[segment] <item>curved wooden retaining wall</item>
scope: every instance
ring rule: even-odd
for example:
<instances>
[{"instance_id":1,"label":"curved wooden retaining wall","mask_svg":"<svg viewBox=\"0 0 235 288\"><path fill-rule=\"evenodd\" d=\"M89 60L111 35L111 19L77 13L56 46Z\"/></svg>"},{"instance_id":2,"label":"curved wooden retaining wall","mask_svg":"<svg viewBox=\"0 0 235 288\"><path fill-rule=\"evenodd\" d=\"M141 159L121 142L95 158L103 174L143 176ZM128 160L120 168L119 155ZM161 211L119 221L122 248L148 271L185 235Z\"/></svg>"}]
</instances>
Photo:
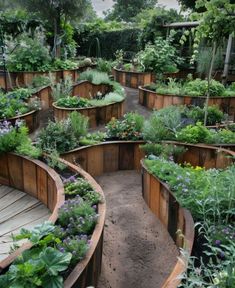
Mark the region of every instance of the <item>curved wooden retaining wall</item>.
<instances>
[{"instance_id":1,"label":"curved wooden retaining wall","mask_svg":"<svg viewBox=\"0 0 235 288\"><path fill-rule=\"evenodd\" d=\"M46 205L52 213L48 220L54 223L57 219L58 210L64 201L64 191L63 184L59 176L56 172L41 161L29 159L29 158L12 153L6 153L0 156L0 184L10 186L16 189L18 189L36 198ZM14 259L22 252L26 249L30 249L31 245L29 242L23 245L18 249L2 261L0 263L0 272L11 264Z\"/></svg>"},{"instance_id":2,"label":"curved wooden retaining wall","mask_svg":"<svg viewBox=\"0 0 235 288\"><path fill-rule=\"evenodd\" d=\"M25 192L36 198L46 205L51 210L52 214L48 220L54 223L57 219L58 209L63 204L65 199L64 194L64 187L59 175L52 169L42 162L37 160L33 160L13 153L9 153L0 156L0 184L10 186ZM96 192L100 193L103 200L102 203L98 204L98 210L99 218L91 238L91 245L84 259L77 264L65 280L64 285L65 288L79 287L84 288L91 285L96 287L101 268L103 241L103 235L106 207L105 200L103 192L101 188L90 175L80 168L64 160L60 159L60 161L67 165L69 170L82 177L88 181ZM31 243L27 242L1 262L0 263L0 272L4 271L23 251L32 247Z\"/></svg>"},{"instance_id":3,"label":"curved wooden retaining wall","mask_svg":"<svg viewBox=\"0 0 235 288\"><path fill-rule=\"evenodd\" d=\"M173 194L169 189L166 184L162 182L156 177L148 172L142 161L142 189L143 197L146 203L150 209L154 214L162 223L167 230L177 246L177 247L186 249L190 256L192 249L193 245L194 233L194 222L191 215L189 211L181 207L175 198ZM182 258L180 257L177 262L172 272L162 287L163 288L177 287L181 282L178 278L185 270L185 266Z\"/></svg>"},{"instance_id":4,"label":"curved wooden retaining wall","mask_svg":"<svg viewBox=\"0 0 235 288\"><path fill-rule=\"evenodd\" d=\"M54 116L56 121L59 121L67 119L70 113L74 111L76 111L89 118L89 127L94 128L98 126L103 124L107 124L113 117L118 118L122 117L124 114L124 102L126 100L122 100L124 101L114 103L108 104L104 106L93 107L81 108L64 108L56 106L53 102L53 104Z\"/></svg>"},{"instance_id":5,"label":"curved wooden retaining wall","mask_svg":"<svg viewBox=\"0 0 235 288\"><path fill-rule=\"evenodd\" d=\"M119 141L113 142L103 143L99 145L83 147L62 155L68 161L81 165L88 173L94 176L98 176L108 172L112 172L120 170L141 170L142 166L141 160L144 156L143 152L140 150L139 145L144 143L141 141L137 142L129 141ZM158 180L149 174L143 166L143 197L149 207L162 222L175 242L177 246L187 248L191 252L194 236L194 224L190 213L186 210L180 207L171 193L163 183L157 182ZM179 259L172 273L163 286L164 288L177 287L175 280L175 277L185 270L185 267ZM182 238L176 233L180 228L183 235L184 233L185 238Z\"/></svg>"},{"instance_id":6,"label":"curved wooden retaining wall","mask_svg":"<svg viewBox=\"0 0 235 288\"><path fill-rule=\"evenodd\" d=\"M197 97L183 96L167 95L159 94L153 91L146 89L143 87L139 87L139 104L140 104L150 109L156 109L158 110L167 107L171 105L193 105L202 107L205 103L206 97ZM216 105L224 112L235 117L235 97L210 97L209 102L209 106Z\"/></svg>"},{"instance_id":7,"label":"curved wooden retaining wall","mask_svg":"<svg viewBox=\"0 0 235 288\"><path fill-rule=\"evenodd\" d=\"M73 85L72 95L77 96L88 99L94 98L97 94L99 92L103 93L101 94L106 94L113 91L113 87L111 85L105 84L94 84L86 80L82 81L80 81L80 82Z\"/></svg>"},{"instance_id":8,"label":"curved wooden retaining wall","mask_svg":"<svg viewBox=\"0 0 235 288\"><path fill-rule=\"evenodd\" d=\"M29 112L28 112L19 116L17 116L10 118L6 119L8 121L14 126L17 120L19 120L24 121L29 130L29 133L31 133L35 131L39 126L39 111L34 110ZM5 119L1 119L0 122L4 121Z\"/></svg>"},{"instance_id":9,"label":"curved wooden retaining wall","mask_svg":"<svg viewBox=\"0 0 235 288\"><path fill-rule=\"evenodd\" d=\"M154 176L148 173L140 161L145 156L138 146L144 141L133 142L135 141L117 141L113 142L108 142L92 146L82 147L71 151L61 156L68 161L80 166L93 176L98 176L108 172L114 172L120 170L130 170L134 169L140 171L142 166L143 192L143 196L147 204L154 214L159 218L166 228L178 247L186 248L191 254L194 236L194 223L190 213L185 209L181 208L175 199L173 194L169 190L167 186ZM207 168L225 168L235 160L227 156L235 156L235 153L224 149L219 149L206 145L197 145L185 144L174 142L170 142L173 144L186 147L188 150L179 158L180 162L188 162L196 166L204 166ZM165 282L162 288L176 288L180 281L177 277L186 270L187 264L180 258L175 265L174 269ZM176 233L179 229L185 238L180 237L180 235Z\"/></svg>"},{"instance_id":10,"label":"curved wooden retaining wall","mask_svg":"<svg viewBox=\"0 0 235 288\"><path fill-rule=\"evenodd\" d=\"M137 89L138 87L143 85L150 84L152 81L153 77L151 72L134 72L126 71L115 68L114 67L112 72L114 77L114 80L118 82L123 86L124 86Z\"/></svg>"},{"instance_id":11,"label":"curved wooden retaining wall","mask_svg":"<svg viewBox=\"0 0 235 288\"><path fill-rule=\"evenodd\" d=\"M122 101L109 104L102 106L91 107L77 108L67 108L59 107L54 103L52 104L54 112L54 116L56 121L60 121L68 118L68 116L71 112L76 111L89 118L89 127L94 128L103 124L107 124L113 117L118 118L122 117L124 114L124 103L125 99ZM99 91L103 94L106 94L112 91L113 87L111 85L103 84L96 85L88 81L81 81L73 86L72 95L77 96L84 98L90 99L95 97Z\"/></svg>"}]
</instances>

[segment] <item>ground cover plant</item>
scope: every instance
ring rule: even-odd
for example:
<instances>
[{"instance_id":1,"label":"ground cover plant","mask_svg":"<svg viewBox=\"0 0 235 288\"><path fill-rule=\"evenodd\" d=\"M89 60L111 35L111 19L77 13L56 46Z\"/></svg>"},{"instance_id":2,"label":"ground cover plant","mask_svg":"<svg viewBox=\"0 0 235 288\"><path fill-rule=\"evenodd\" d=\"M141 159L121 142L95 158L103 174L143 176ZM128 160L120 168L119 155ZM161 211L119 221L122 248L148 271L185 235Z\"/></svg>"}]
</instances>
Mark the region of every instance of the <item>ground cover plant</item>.
<instances>
[{"instance_id":1,"label":"ground cover plant","mask_svg":"<svg viewBox=\"0 0 235 288\"><path fill-rule=\"evenodd\" d=\"M198 230L200 232L199 237L203 237L206 241L203 246L202 259L196 259L199 263L199 267L194 258L190 259L189 269L181 277L183 281L180 287L197 287L193 285L200 285L200 287L233 287L234 279L234 243L235 235L234 224L235 187L234 176L235 168L234 164L223 170L210 169L208 171L201 167L193 167L189 165L180 165L165 159L160 156L152 160L145 160L145 164L148 170L158 178L166 183L181 205L189 209L192 214Z\"/></svg>"}]
</instances>

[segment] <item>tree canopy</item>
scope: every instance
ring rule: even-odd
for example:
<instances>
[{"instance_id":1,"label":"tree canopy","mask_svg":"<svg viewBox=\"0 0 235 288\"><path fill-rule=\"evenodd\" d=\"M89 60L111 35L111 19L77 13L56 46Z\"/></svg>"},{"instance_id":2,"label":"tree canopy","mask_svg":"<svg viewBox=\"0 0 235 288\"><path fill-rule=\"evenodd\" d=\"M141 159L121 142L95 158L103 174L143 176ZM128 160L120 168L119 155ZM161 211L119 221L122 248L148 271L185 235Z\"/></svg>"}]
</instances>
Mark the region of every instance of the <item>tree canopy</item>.
<instances>
[{"instance_id":1,"label":"tree canopy","mask_svg":"<svg viewBox=\"0 0 235 288\"><path fill-rule=\"evenodd\" d=\"M114 19L127 22L131 22L133 17L134 17L143 10L146 9L153 8L157 5L157 0L114 0L114 5L112 10L107 12L106 19L110 20L114 20Z\"/></svg>"}]
</instances>

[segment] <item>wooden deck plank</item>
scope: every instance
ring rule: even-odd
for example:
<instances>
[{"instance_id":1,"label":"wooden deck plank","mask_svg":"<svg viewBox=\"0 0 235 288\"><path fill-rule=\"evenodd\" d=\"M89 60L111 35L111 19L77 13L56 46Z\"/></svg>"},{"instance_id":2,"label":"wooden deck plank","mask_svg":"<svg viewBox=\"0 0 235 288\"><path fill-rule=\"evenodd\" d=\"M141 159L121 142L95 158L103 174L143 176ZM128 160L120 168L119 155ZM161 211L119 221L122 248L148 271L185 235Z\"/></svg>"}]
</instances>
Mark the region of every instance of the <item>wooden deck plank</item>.
<instances>
[{"instance_id":1,"label":"wooden deck plank","mask_svg":"<svg viewBox=\"0 0 235 288\"><path fill-rule=\"evenodd\" d=\"M22 227L23 228L30 229L39 224L49 219L51 213L49 209L37 199L21 191L12 188L7 186L0 185L0 261L7 257L9 254L10 248L13 244L11 236L12 234L17 235ZM22 241L18 244L21 244L25 241Z\"/></svg>"},{"instance_id":2,"label":"wooden deck plank","mask_svg":"<svg viewBox=\"0 0 235 288\"><path fill-rule=\"evenodd\" d=\"M14 190L9 193L5 194L6 195L2 197L0 202L0 206L1 216L2 214L2 210L6 209L6 208L19 200L26 195L25 194L25 193L18 190ZM1 218L0 216L0 220L1 222Z\"/></svg>"},{"instance_id":3,"label":"wooden deck plank","mask_svg":"<svg viewBox=\"0 0 235 288\"><path fill-rule=\"evenodd\" d=\"M7 186L2 186L1 184L0 189L0 199L6 195L12 192L13 190L14 192L14 188Z\"/></svg>"}]
</instances>

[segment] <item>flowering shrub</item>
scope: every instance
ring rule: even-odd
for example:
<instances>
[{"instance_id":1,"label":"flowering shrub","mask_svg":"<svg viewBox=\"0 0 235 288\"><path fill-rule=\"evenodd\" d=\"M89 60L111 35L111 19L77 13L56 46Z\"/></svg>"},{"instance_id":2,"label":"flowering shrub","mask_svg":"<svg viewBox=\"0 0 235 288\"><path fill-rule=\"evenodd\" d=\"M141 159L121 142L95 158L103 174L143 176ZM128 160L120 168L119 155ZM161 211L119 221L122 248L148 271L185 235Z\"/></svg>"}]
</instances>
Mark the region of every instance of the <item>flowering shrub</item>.
<instances>
[{"instance_id":1,"label":"flowering shrub","mask_svg":"<svg viewBox=\"0 0 235 288\"><path fill-rule=\"evenodd\" d=\"M119 120L114 118L108 123L106 127L107 129L107 137L115 139L128 140L137 140L142 139L142 132L144 121L144 117L136 113L131 112L126 114L125 114L122 120Z\"/></svg>"}]
</instances>

